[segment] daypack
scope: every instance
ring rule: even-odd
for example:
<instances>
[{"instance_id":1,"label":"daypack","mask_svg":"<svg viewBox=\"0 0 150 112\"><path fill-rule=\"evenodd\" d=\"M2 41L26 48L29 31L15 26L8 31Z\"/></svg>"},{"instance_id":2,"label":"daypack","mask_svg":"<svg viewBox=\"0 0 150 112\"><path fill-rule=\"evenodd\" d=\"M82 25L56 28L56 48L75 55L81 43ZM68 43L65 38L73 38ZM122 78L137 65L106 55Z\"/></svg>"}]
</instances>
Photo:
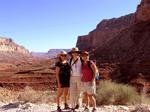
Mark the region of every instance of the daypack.
<instances>
[{"instance_id":1,"label":"daypack","mask_svg":"<svg viewBox=\"0 0 150 112\"><path fill-rule=\"evenodd\" d=\"M96 81L99 80L100 80L100 76L97 66L96 67L96 78L95 76ZM91 66L91 61L88 61L88 66L92 72L93 75L93 70ZM78 60L78 59L71 65L72 61L72 57L69 62L70 63L70 67L71 66L76 63ZM82 65L83 67L83 61L81 57L80 58Z\"/></svg>"},{"instance_id":2,"label":"daypack","mask_svg":"<svg viewBox=\"0 0 150 112\"><path fill-rule=\"evenodd\" d=\"M97 66L95 64L96 68L96 76L95 77L96 81L99 80L100 80L100 76ZM88 61L88 66L91 70L93 75L93 70L91 66L92 62L91 64L91 61Z\"/></svg>"}]
</instances>

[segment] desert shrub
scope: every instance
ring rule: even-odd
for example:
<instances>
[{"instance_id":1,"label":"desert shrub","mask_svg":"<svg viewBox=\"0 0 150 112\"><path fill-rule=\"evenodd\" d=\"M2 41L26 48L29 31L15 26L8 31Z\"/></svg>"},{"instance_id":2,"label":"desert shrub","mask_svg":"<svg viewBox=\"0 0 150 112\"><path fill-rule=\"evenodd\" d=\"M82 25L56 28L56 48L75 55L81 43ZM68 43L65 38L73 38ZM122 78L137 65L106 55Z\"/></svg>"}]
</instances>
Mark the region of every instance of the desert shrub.
<instances>
[{"instance_id":1,"label":"desert shrub","mask_svg":"<svg viewBox=\"0 0 150 112\"><path fill-rule=\"evenodd\" d=\"M144 103L148 103L147 98L146 100L145 96L139 95L133 87L127 85L119 84L113 82L107 81L101 81L97 88L97 96L96 94L97 104L100 105L105 105L109 104L120 105L128 105L137 104Z\"/></svg>"}]
</instances>

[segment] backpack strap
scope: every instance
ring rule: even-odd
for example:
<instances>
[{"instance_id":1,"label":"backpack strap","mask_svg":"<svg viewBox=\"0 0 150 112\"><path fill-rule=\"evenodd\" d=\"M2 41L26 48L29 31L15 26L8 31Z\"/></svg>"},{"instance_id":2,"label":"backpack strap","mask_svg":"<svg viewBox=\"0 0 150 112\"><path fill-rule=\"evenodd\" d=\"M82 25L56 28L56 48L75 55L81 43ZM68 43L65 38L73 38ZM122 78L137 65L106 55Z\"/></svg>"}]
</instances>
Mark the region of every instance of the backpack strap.
<instances>
[{"instance_id":1,"label":"backpack strap","mask_svg":"<svg viewBox=\"0 0 150 112\"><path fill-rule=\"evenodd\" d=\"M71 67L72 59L74 58L70 58L69 63Z\"/></svg>"},{"instance_id":2,"label":"backpack strap","mask_svg":"<svg viewBox=\"0 0 150 112\"><path fill-rule=\"evenodd\" d=\"M70 66L71 66L75 64L77 63L75 62L77 62L79 58L76 59L73 63L74 64L71 64L73 59L72 57L70 60L70 64L69 62ZM81 60L81 58L79 59ZM83 61L81 61L81 62L82 62Z\"/></svg>"}]
</instances>

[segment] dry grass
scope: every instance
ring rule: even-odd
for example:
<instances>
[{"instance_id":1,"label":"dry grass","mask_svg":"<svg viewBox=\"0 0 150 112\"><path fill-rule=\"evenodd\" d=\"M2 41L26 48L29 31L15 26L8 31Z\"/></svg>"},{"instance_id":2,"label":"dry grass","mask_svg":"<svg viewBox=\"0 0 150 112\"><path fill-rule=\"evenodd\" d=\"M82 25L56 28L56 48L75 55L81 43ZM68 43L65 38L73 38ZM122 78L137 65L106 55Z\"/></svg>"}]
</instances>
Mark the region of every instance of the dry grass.
<instances>
[{"instance_id":1,"label":"dry grass","mask_svg":"<svg viewBox=\"0 0 150 112\"><path fill-rule=\"evenodd\" d=\"M3 103L8 102L12 102L17 101L17 97L19 96L19 92L11 91L7 89L4 88L0 88L0 102L5 102Z\"/></svg>"},{"instance_id":2,"label":"dry grass","mask_svg":"<svg viewBox=\"0 0 150 112\"><path fill-rule=\"evenodd\" d=\"M55 101L55 97L56 93L51 91L36 91L34 90L30 87L26 87L24 90L20 91L12 91L4 88L0 88L0 102L5 102L3 103L10 102L16 102L20 101L23 102L38 103L50 103Z\"/></svg>"},{"instance_id":3,"label":"dry grass","mask_svg":"<svg viewBox=\"0 0 150 112\"><path fill-rule=\"evenodd\" d=\"M110 104L119 105L127 105L142 104L149 103L148 98L144 97L146 96L140 95L138 94L134 88L127 85L119 84L114 83L109 81L101 81L98 87L97 92L96 98L97 100L97 104L100 105L106 105Z\"/></svg>"}]
</instances>

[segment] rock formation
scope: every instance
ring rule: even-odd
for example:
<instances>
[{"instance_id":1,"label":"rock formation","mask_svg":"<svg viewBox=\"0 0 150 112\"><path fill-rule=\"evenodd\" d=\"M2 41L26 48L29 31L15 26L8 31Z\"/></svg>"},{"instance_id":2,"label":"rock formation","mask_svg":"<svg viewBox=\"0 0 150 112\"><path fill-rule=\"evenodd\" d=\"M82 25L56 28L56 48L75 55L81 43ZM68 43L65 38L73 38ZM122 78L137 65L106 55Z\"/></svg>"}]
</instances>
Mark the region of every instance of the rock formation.
<instances>
[{"instance_id":1,"label":"rock formation","mask_svg":"<svg viewBox=\"0 0 150 112\"><path fill-rule=\"evenodd\" d=\"M91 41L92 45L90 49L89 49L93 58L97 59L98 64L101 68L99 69L102 71L102 75L106 78L111 79L114 81L126 83L131 84L141 90L138 91L143 91L143 87L150 96L150 1L148 0L142 0L140 4L137 8L137 11L131 16L130 14L130 18L131 19L127 19L129 16L124 16L127 18L124 20L129 22L120 22L120 24L105 24L108 23L112 21L107 22L109 21L103 21L99 24L97 28L91 32L86 36L84 36L84 40L84 42L82 36L81 38L80 36L77 42L77 46L82 49L85 49L86 44L90 45L88 42ZM107 27L111 29L110 34L108 31L110 30L104 30L104 28L108 28ZM101 35L98 35L98 32L100 32L102 31ZM142 73L142 78L138 75ZM118 21L118 19L115 20ZM84 45L84 47L81 46ZM103 63L108 63L106 64Z\"/></svg>"},{"instance_id":2,"label":"rock formation","mask_svg":"<svg viewBox=\"0 0 150 112\"><path fill-rule=\"evenodd\" d=\"M150 0L142 0L140 6L139 4L136 12L136 22L149 21L150 21Z\"/></svg>"},{"instance_id":3,"label":"rock formation","mask_svg":"<svg viewBox=\"0 0 150 112\"><path fill-rule=\"evenodd\" d=\"M32 63L32 61L36 59L36 58L31 55L27 49L22 46L17 44L14 42L13 41L11 38L7 38L1 37L0 40L0 67L1 65L0 70L3 70L11 68L11 64L13 66L23 65Z\"/></svg>"},{"instance_id":4,"label":"rock formation","mask_svg":"<svg viewBox=\"0 0 150 112\"><path fill-rule=\"evenodd\" d=\"M31 52L32 55L36 57L43 58L54 58L63 50L67 52L71 51L69 50L71 49L51 49L47 52Z\"/></svg>"},{"instance_id":5,"label":"rock formation","mask_svg":"<svg viewBox=\"0 0 150 112\"><path fill-rule=\"evenodd\" d=\"M24 48L24 47L17 44L11 39L9 38L0 38L0 79L0 87L6 88L12 90L19 90L24 88L27 86L29 86L33 88L34 89L42 89L40 90L47 89L53 89L56 84L54 84L55 82L55 75L51 76L49 75L54 73L51 72L53 72L50 68L51 62L50 60L40 59L32 56L27 49Z\"/></svg>"},{"instance_id":6,"label":"rock formation","mask_svg":"<svg viewBox=\"0 0 150 112\"><path fill-rule=\"evenodd\" d=\"M1 37L0 40L0 52L14 52L26 54L29 54L29 51L22 46L19 45L13 42L14 41L10 38L5 38Z\"/></svg>"},{"instance_id":7,"label":"rock formation","mask_svg":"<svg viewBox=\"0 0 150 112\"><path fill-rule=\"evenodd\" d=\"M76 46L80 48L82 50L86 49L87 50L95 49L95 48L99 46L99 47L104 45L106 43L111 40L116 36L124 29L128 27L134 23L135 15L133 14L128 14L130 15L119 17L121 18L115 18L108 20L106 19L101 22L97 25L96 29L92 31L87 35L81 36L78 37L77 44Z\"/></svg>"}]
</instances>

